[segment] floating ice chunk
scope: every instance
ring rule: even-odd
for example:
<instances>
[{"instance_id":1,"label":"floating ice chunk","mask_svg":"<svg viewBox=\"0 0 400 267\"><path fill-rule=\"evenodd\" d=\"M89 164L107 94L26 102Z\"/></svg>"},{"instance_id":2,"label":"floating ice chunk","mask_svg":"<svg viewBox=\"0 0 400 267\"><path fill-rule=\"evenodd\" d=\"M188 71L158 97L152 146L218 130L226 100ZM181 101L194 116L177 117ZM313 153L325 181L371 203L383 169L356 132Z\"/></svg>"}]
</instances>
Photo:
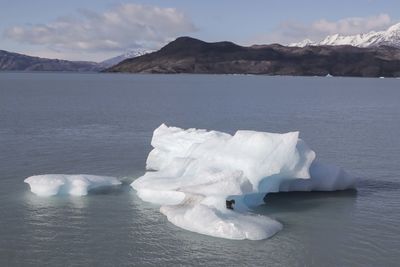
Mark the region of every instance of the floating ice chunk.
<instances>
[{"instance_id":1,"label":"floating ice chunk","mask_svg":"<svg viewBox=\"0 0 400 267\"><path fill-rule=\"evenodd\" d=\"M114 186L122 184L117 178L113 177L100 176L79 174L79 175L50 174L46 175L38 175L29 177L24 180L24 182L29 184L32 192L37 195L42 196L66 195L81 196L87 195L89 190L96 188Z\"/></svg>"},{"instance_id":2,"label":"floating ice chunk","mask_svg":"<svg viewBox=\"0 0 400 267\"><path fill-rule=\"evenodd\" d=\"M250 213L249 208L263 203L266 193L283 191L340 190L354 187L356 181L339 168L322 164L315 161L316 155L298 136L298 131L281 134L251 131L237 131L233 136L222 132L191 129L185 130L174 127L168 127L163 124L154 131L151 144L154 148L149 154L147 161L147 173L133 182L132 186L143 200L162 205L160 211L167 216L168 220L179 227L192 231L213 236L234 239L261 239L270 237L283 227L280 223L270 218ZM224 202L229 199L235 199L235 211L226 209Z\"/></svg>"},{"instance_id":3,"label":"floating ice chunk","mask_svg":"<svg viewBox=\"0 0 400 267\"><path fill-rule=\"evenodd\" d=\"M168 220L177 226L187 230L203 234L222 238L237 239L244 239L257 240L266 239L282 229L282 224L265 216L258 215L243 211L235 211L229 210L224 207L218 207L220 203L224 203L225 201L223 198L219 199L212 199L219 202L212 205L209 200L207 204L201 202L198 204L195 202L191 204L186 203L179 205L175 205L161 206L160 212L167 216Z\"/></svg>"}]
</instances>

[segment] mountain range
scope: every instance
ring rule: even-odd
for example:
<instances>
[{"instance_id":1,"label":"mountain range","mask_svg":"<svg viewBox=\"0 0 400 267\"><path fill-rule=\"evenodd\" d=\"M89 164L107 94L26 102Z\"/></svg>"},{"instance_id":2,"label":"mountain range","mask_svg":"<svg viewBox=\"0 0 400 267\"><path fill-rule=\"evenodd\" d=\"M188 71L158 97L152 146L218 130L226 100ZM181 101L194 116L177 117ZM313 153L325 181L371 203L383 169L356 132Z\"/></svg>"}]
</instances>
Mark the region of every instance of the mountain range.
<instances>
[{"instance_id":1,"label":"mountain range","mask_svg":"<svg viewBox=\"0 0 400 267\"><path fill-rule=\"evenodd\" d=\"M99 71L100 69L98 63L85 61L71 61L55 59L51 59L29 56L21 54L0 50L0 71Z\"/></svg>"},{"instance_id":2,"label":"mountain range","mask_svg":"<svg viewBox=\"0 0 400 267\"><path fill-rule=\"evenodd\" d=\"M189 37L180 37L165 46L158 51L134 58L127 59L105 71L109 72L146 73L192 73L215 74L255 74L278 75L322 76L331 75L336 76L387 77L400 77L400 49L393 47L386 46L366 48L360 48L352 46L322 46L288 47L277 44L246 47L229 42L221 42L209 43Z\"/></svg>"},{"instance_id":3,"label":"mountain range","mask_svg":"<svg viewBox=\"0 0 400 267\"><path fill-rule=\"evenodd\" d=\"M119 56L98 63L85 61L72 61L34 57L0 50L0 71L92 71L142 73L211 73L242 74L293 75L318 75L380 77L400 77L400 22L383 31L347 36L337 34L330 36L319 42L314 42L307 39L301 42L283 46L278 44L266 45L241 46L230 42L220 42L210 43L188 37L181 37L171 42L159 50L154 52L141 49L133 50Z\"/></svg>"},{"instance_id":4,"label":"mountain range","mask_svg":"<svg viewBox=\"0 0 400 267\"><path fill-rule=\"evenodd\" d=\"M367 33L354 35L342 35L338 34L330 35L318 42L314 42L309 39L306 39L300 42L296 43L289 44L288 46L293 47L318 46L326 45L330 46L345 45L349 45L357 47L368 47L387 46L396 47L400 48L400 23L398 23L383 31L372 31Z\"/></svg>"},{"instance_id":5,"label":"mountain range","mask_svg":"<svg viewBox=\"0 0 400 267\"><path fill-rule=\"evenodd\" d=\"M140 56L153 52L152 50L140 49L133 49L135 50L131 50L125 53L109 59L103 61L99 63L100 67L103 69L105 69L117 64L121 62L126 59L132 58Z\"/></svg>"},{"instance_id":6,"label":"mountain range","mask_svg":"<svg viewBox=\"0 0 400 267\"><path fill-rule=\"evenodd\" d=\"M66 60L52 59L30 56L22 54L0 50L0 71L59 71L82 72L88 72L86 71L96 72L110 67L126 59L143 55L150 52L149 50L138 49L129 51L123 54L106 60L99 63L86 61L70 61Z\"/></svg>"}]
</instances>

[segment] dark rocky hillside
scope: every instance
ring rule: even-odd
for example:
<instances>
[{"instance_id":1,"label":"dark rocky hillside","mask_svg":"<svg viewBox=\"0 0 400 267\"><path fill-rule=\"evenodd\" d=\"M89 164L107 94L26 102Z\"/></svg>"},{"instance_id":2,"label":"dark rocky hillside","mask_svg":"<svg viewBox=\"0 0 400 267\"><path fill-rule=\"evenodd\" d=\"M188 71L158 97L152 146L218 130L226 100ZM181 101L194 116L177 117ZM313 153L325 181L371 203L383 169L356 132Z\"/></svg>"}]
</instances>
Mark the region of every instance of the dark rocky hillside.
<instances>
[{"instance_id":1,"label":"dark rocky hillside","mask_svg":"<svg viewBox=\"0 0 400 267\"><path fill-rule=\"evenodd\" d=\"M277 44L246 47L240 46L230 42L223 42L209 43L189 37L180 37L156 52L126 60L106 70L110 72L149 73L192 73L215 74L255 74L280 75L324 76L330 74L334 76L387 77L400 77L400 49L392 47L361 48L349 46L308 46L303 48L282 46Z\"/></svg>"},{"instance_id":2,"label":"dark rocky hillside","mask_svg":"<svg viewBox=\"0 0 400 267\"><path fill-rule=\"evenodd\" d=\"M0 71L99 71L100 69L97 63L92 62L78 61L72 61L53 59L49 59L29 56L21 54L4 51L0 49Z\"/></svg>"}]
</instances>

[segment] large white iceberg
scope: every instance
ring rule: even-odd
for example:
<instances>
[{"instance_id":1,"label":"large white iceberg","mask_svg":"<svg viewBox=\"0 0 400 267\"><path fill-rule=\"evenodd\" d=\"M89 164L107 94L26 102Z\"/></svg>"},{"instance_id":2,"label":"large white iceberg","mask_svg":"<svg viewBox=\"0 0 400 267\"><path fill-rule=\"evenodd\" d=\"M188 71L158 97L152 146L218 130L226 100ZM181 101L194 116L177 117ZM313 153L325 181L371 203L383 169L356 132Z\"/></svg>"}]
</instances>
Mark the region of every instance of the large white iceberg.
<instances>
[{"instance_id":1,"label":"large white iceberg","mask_svg":"<svg viewBox=\"0 0 400 267\"><path fill-rule=\"evenodd\" d=\"M24 182L29 184L32 192L37 195L42 196L66 195L81 196L87 195L90 190L97 188L104 187L108 187L120 185L121 183L118 179L114 177L100 176L80 174L78 175L52 174L48 174L44 175L38 175L29 177L24 180Z\"/></svg>"},{"instance_id":2,"label":"large white iceberg","mask_svg":"<svg viewBox=\"0 0 400 267\"><path fill-rule=\"evenodd\" d=\"M168 127L163 124L154 131L151 144L154 148L150 153L147 160L147 172L131 184L142 200L162 205L160 211L167 216L168 220L179 227L192 231L213 236L232 239L248 239L255 240L268 238L283 228L281 223L271 218L251 213L251 206L262 204L265 196L268 192L291 191L305 191L318 190L327 191L347 189L355 187L355 180L339 168L322 164L315 161L316 155L299 137L298 131L281 134L251 131L237 131L233 136L223 132L192 129L185 130L174 127ZM226 209L226 200L235 200L235 210Z\"/></svg>"}]
</instances>

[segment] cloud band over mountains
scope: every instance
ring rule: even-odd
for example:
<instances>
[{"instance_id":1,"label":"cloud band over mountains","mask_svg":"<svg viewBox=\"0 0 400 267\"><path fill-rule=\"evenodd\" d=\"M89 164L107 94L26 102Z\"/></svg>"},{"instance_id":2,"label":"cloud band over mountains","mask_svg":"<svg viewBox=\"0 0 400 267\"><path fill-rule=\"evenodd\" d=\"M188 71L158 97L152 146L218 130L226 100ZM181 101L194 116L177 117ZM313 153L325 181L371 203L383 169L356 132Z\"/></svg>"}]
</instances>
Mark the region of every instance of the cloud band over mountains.
<instances>
[{"instance_id":1,"label":"cloud band over mountains","mask_svg":"<svg viewBox=\"0 0 400 267\"><path fill-rule=\"evenodd\" d=\"M182 12L174 8L165 8L153 6L134 4L120 4L102 13L98 13L86 10L79 10L77 16L61 17L51 22L44 24L14 26L7 29L4 33L5 37L18 42L33 45L38 45L45 46L51 50L60 52L82 50L90 53L98 52L123 51L128 49L144 47L149 48L157 48L177 36L194 32L196 28L190 19Z\"/></svg>"},{"instance_id":2,"label":"cloud band over mountains","mask_svg":"<svg viewBox=\"0 0 400 267\"><path fill-rule=\"evenodd\" d=\"M337 34L350 35L369 32L374 30L376 31L385 29L394 22L388 14L378 14L378 15L366 17L352 17L340 19L336 21L331 21L324 19L317 20L309 24L301 23L302 22L287 21L280 24L273 32L260 35L255 38L256 42L274 43L279 42L277 43L287 44L293 42L300 41L307 38L313 40L320 40L324 38L328 35Z\"/></svg>"},{"instance_id":3,"label":"cloud band over mountains","mask_svg":"<svg viewBox=\"0 0 400 267\"><path fill-rule=\"evenodd\" d=\"M154 50L159 48L179 36L196 34L196 37L202 38L209 30L202 25L199 30L190 17L182 11L173 7L169 8L151 5L127 3L113 6L101 12L80 9L75 14L67 16L61 16L54 20L48 22L33 24L22 24L9 27L4 30L3 37L12 44L16 44L23 48L23 52L32 55L45 57L78 60L89 60L100 61L137 48L142 48L146 50ZM328 35L337 34L351 35L365 32L382 30L393 24L394 20L385 12L374 16L364 17L349 17L336 20L319 19L309 23L292 20L281 22L274 30L264 31L269 26L257 24L249 30L252 34L245 34L235 29L239 37L229 39L225 32L206 40L213 41L229 40L243 45L277 43L286 44L303 40L307 38L316 41L323 39ZM198 19L197 23L202 24Z\"/></svg>"}]
</instances>

